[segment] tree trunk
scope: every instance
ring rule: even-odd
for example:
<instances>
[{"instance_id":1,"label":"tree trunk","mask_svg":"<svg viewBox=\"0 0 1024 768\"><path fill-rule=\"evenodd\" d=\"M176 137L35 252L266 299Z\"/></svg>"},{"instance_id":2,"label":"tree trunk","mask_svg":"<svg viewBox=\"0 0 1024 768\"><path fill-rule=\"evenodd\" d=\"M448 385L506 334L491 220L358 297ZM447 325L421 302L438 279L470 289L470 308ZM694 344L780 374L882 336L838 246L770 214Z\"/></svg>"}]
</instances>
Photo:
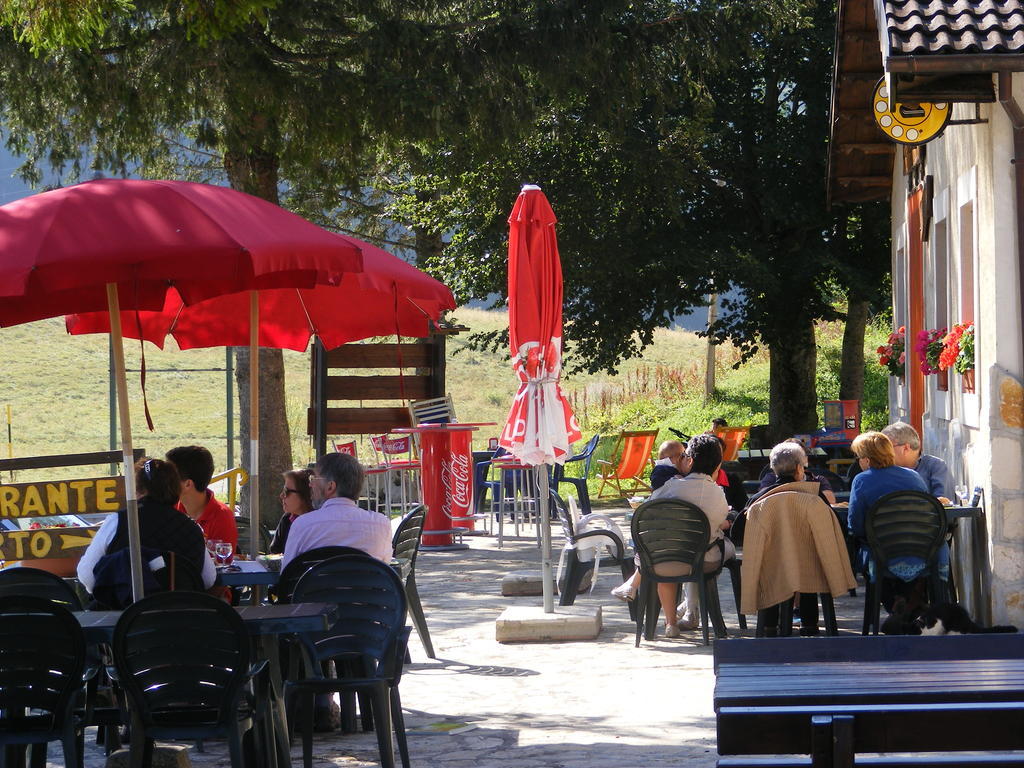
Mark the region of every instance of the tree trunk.
<instances>
[{"instance_id":1,"label":"tree trunk","mask_svg":"<svg viewBox=\"0 0 1024 768\"><path fill-rule=\"evenodd\" d=\"M843 339L840 378L839 398L843 400L862 400L864 384L864 342L869 306L868 300L853 296L852 292L848 298L848 307Z\"/></svg>"},{"instance_id":2,"label":"tree trunk","mask_svg":"<svg viewBox=\"0 0 1024 768\"><path fill-rule=\"evenodd\" d=\"M280 518L281 510L279 495L282 472L293 467L292 448L286 409L284 366L282 350L260 348L259 434L260 517L262 525L273 527ZM278 160L276 155L245 145L246 135L237 136L243 149L225 152L224 163L232 188L278 203ZM250 351L248 347L235 347L236 377L239 395L241 454L242 467L252 467L250 417ZM248 516L250 491L247 485L241 496L242 513ZM266 128L254 120L258 129Z\"/></svg>"},{"instance_id":3,"label":"tree trunk","mask_svg":"<svg viewBox=\"0 0 1024 768\"><path fill-rule=\"evenodd\" d=\"M770 398L769 415L771 440L776 443L795 434L811 433L817 429L816 358L816 342L813 321L805 321L804 325L794 325L788 329L788 335L769 345L770 357Z\"/></svg>"}]
</instances>

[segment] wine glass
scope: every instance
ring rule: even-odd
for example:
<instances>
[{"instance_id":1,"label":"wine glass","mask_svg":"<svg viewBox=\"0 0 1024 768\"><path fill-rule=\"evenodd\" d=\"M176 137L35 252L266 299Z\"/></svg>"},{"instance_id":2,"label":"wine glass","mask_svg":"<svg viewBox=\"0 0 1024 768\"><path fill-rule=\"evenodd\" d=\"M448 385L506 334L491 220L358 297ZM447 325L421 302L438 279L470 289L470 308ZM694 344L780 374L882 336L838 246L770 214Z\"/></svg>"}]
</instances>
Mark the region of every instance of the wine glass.
<instances>
[{"instance_id":1,"label":"wine glass","mask_svg":"<svg viewBox=\"0 0 1024 768\"><path fill-rule=\"evenodd\" d=\"M955 493L962 506L966 506L969 496L969 487L965 484L959 484L955 486Z\"/></svg>"},{"instance_id":2,"label":"wine glass","mask_svg":"<svg viewBox=\"0 0 1024 768\"><path fill-rule=\"evenodd\" d=\"M216 557L216 545L221 541L214 539L207 539L205 543L207 549L211 556Z\"/></svg>"},{"instance_id":3,"label":"wine glass","mask_svg":"<svg viewBox=\"0 0 1024 768\"><path fill-rule=\"evenodd\" d=\"M215 549L215 555L220 565L225 566L229 564L232 558L233 550L233 546L231 542L221 541L217 541Z\"/></svg>"}]
</instances>

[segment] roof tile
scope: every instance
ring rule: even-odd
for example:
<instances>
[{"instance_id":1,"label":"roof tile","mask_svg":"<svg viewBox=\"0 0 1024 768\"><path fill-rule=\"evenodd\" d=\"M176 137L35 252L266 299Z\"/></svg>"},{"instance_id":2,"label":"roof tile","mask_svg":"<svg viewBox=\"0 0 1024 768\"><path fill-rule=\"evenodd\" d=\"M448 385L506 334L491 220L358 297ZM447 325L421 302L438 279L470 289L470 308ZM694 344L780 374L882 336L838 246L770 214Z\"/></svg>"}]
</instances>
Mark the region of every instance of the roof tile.
<instances>
[{"instance_id":1,"label":"roof tile","mask_svg":"<svg viewBox=\"0 0 1024 768\"><path fill-rule=\"evenodd\" d=\"M957 53L976 54L1024 53L1024 0L884 0L885 20L890 47L890 55L951 54Z\"/></svg>"}]
</instances>

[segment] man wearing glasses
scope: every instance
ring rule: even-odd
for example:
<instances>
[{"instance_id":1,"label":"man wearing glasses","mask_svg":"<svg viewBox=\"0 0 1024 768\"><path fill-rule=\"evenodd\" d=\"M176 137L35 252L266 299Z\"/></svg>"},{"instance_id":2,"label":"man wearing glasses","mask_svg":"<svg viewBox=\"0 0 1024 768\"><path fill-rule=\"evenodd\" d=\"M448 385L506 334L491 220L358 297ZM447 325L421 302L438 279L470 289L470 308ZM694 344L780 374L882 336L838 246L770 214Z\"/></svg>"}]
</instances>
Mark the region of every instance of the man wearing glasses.
<instances>
[{"instance_id":1,"label":"man wearing glasses","mask_svg":"<svg viewBox=\"0 0 1024 768\"><path fill-rule=\"evenodd\" d=\"M354 456L340 453L328 453L318 461L310 478L310 487L313 510L296 518L292 524L287 540L282 561L282 569L295 557L309 550L326 546L347 546L361 550L385 563L391 562L392 553L390 520L384 515L360 508L356 503L364 481L363 467Z\"/></svg>"},{"instance_id":2,"label":"man wearing glasses","mask_svg":"<svg viewBox=\"0 0 1024 768\"><path fill-rule=\"evenodd\" d=\"M928 491L946 505L954 495L954 482L950 469L944 460L935 456L922 454L920 437L914 427L904 422L896 422L880 430L893 444L896 465L914 470L922 477L928 487Z\"/></svg>"}]
</instances>

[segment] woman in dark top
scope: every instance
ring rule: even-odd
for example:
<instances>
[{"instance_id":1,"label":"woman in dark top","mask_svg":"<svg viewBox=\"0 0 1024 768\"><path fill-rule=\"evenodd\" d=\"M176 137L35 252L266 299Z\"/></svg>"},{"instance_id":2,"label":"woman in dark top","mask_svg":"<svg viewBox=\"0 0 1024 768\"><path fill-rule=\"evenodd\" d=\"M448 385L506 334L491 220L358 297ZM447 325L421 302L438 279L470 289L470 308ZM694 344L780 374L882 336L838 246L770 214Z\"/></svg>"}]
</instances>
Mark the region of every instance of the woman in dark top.
<instances>
[{"instance_id":1,"label":"woman in dark top","mask_svg":"<svg viewBox=\"0 0 1024 768\"><path fill-rule=\"evenodd\" d=\"M136 463L135 476L138 500L139 528L143 559L144 583L148 584L147 592L159 590L159 579L151 574L170 567L169 556L189 565L174 564L177 572L183 567L200 577L204 588L212 587L216 577L215 567L207 552L202 529L184 513L175 508L181 488L180 476L172 463L163 460L145 458ZM92 593L99 589L103 596L96 595L104 604L118 606L131 602L131 578L130 563L126 554L129 547L127 509L122 509L116 514L109 515L90 544L78 565L78 580Z\"/></svg>"},{"instance_id":2,"label":"woman in dark top","mask_svg":"<svg viewBox=\"0 0 1024 768\"><path fill-rule=\"evenodd\" d=\"M280 495L283 513L270 545L269 550L271 554L283 554L292 522L299 516L311 510L312 506L310 483L311 470L303 469L301 470L290 470L282 473L284 484Z\"/></svg>"}]
</instances>

